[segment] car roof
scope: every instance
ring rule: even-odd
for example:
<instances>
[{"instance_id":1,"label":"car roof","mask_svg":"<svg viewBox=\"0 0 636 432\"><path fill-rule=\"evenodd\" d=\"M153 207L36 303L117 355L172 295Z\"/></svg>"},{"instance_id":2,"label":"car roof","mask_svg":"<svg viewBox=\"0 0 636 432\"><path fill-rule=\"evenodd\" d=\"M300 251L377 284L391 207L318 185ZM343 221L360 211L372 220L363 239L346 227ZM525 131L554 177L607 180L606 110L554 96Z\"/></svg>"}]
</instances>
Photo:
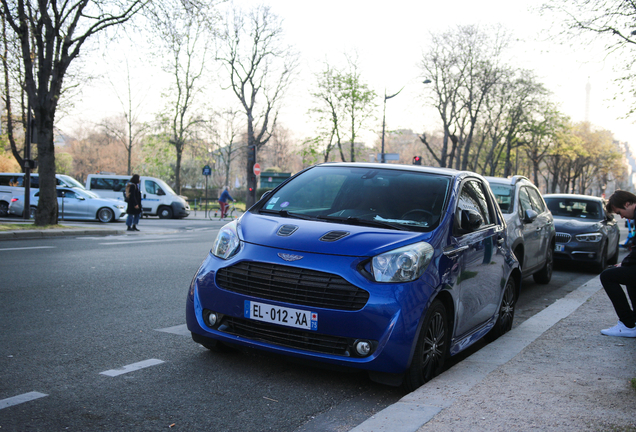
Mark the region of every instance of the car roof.
<instances>
[{"instance_id":1,"label":"car roof","mask_svg":"<svg viewBox=\"0 0 636 432\"><path fill-rule=\"evenodd\" d=\"M411 171L437 174L455 177L462 176L475 176L481 178L485 177L473 172L456 170L451 168L444 168L424 166L415 165L399 164L375 163L342 162L328 162L315 165L314 167L323 166L359 167L366 168L386 169L391 170L406 170Z\"/></svg>"},{"instance_id":2,"label":"car roof","mask_svg":"<svg viewBox=\"0 0 636 432\"><path fill-rule=\"evenodd\" d=\"M485 176L486 180L491 183L503 184L514 185L521 182L530 184L534 186L534 185L526 176L516 175L508 178L500 177Z\"/></svg>"}]
</instances>

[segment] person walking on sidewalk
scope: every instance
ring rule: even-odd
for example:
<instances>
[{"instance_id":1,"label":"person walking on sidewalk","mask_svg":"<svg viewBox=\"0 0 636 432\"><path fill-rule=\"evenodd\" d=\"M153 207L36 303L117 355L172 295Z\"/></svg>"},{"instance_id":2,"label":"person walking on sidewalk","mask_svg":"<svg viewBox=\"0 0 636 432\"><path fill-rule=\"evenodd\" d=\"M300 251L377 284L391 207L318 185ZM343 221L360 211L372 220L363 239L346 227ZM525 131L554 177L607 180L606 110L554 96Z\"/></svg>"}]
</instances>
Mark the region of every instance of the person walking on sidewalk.
<instances>
[{"instance_id":1,"label":"person walking on sidewalk","mask_svg":"<svg viewBox=\"0 0 636 432\"><path fill-rule=\"evenodd\" d=\"M139 185L140 179L138 174L134 174L126 186L127 215L128 214L126 223L127 227L127 231L141 231L137 228L142 210L142 199Z\"/></svg>"},{"instance_id":2,"label":"person walking on sidewalk","mask_svg":"<svg viewBox=\"0 0 636 432\"><path fill-rule=\"evenodd\" d=\"M220 206L221 214L220 219L222 220L225 216L228 205L228 200L234 201L228 190L228 186L224 186L223 191L220 196L218 200Z\"/></svg>"},{"instance_id":3,"label":"person walking on sidewalk","mask_svg":"<svg viewBox=\"0 0 636 432\"><path fill-rule=\"evenodd\" d=\"M616 326L601 330L602 335L625 337L636 337L636 248L632 248L622 262L603 271L600 276L601 282L617 313L619 320ZM636 195L626 191L617 190L610 196L605 208L609 214L616 213L624 219L634 219L636 207ZM631 304L628 299L621 285L625 285Z\"/></svg>"}]
</instances>

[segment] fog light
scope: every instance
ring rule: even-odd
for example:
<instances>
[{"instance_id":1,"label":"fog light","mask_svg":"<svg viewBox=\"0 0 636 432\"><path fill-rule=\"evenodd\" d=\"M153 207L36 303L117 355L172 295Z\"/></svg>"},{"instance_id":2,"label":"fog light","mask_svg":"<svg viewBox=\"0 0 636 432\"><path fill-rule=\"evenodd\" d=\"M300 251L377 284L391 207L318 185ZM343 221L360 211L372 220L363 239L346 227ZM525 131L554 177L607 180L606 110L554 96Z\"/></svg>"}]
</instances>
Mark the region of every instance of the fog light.
<instances>
[{"instance_id":1,"label":"fog light","mask_svg":"<svg viewBox=\"0 0 636 432\"><path fill-rule=\"evenodd\" d=\"M360 340L355 343L355 348L358 355L363 356L368 356L372 350L372 346L370 342L365 340Z\"/></svg>"},{"instance_id":2,"label":"fog light","mask_svg":"<svg viewBox=\"0 0 636 432\"><path fill-rule=\"evenodd\" d=\"M207 316L207 323L209 327L214 327L216 324L218 320L218 317L216 313L212 312L210 312Z\"/></svg>"}]
</instances>

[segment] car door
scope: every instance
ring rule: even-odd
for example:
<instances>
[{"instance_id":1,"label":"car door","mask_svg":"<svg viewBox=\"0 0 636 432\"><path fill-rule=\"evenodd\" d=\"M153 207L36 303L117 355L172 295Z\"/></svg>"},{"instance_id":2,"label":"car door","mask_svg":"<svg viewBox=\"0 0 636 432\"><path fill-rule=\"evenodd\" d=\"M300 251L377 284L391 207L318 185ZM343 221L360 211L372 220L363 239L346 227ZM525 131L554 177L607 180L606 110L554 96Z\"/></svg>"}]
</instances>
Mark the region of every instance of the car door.
<instances>
[{"instance_id":1,"label":"car door","mask_svg":"<svg viewBox=\"0 0 636 432\"><path fill-rule=\"evenodd\" d=\"M529 186L527 189L533 208L538 214L535 225L538 233L538 247L536 252L537 266L543 266L547 255L547 249L551 247L550 242L554 230L553 221L553 216L548 210L546 205L538 190Z\"/></svg>"},{"instance_id":2,"label":"car door","mask_svg":"<svg viewBox=\"0 0 636 432\"><path fill-rule=\"evenodd\" d=\"M504 277L504 256L499 252L500 236L504 228L496 216L494 208L495 203L491 199L490 194L486 193L487 189L480 179L470 179L463 182L458 198L455 213L454 235L453 243L458 245L460 273L456 284L459 290L455 336L461 336L472 331L486 322L495 315L498 309L502 290L502 281ZM483 221L480 227L469 230L462 229L462 220L466 214L479 215Z\"/></svg>"},{"instance_id":3,"label":"car door","mask_svg":"<svg viewBox=\"0 0 636 432\"><path fill-rule=\"evenodd\" d=\"M141 190L142 196L142 205L144 213L153 214L157 214L157 210L159 205L161 201L161 197L165 196L165 192L161 188L155 181L147 179L142 181L143 187Z\"/></svg>"},{"instance_id":4,"label":"car door","mask_svg":"<svg viewBox=\"0 0 636 432\"><path fill-rule=\"evenodd\" d=\"M86 205L85 200L73 191L69 189L57 189L59 218L66 218L70 219L77 218L82 218L86 217Z\"/></svg>"},{"instance_id":5,"label":"car door","mask_svg":"<svg viewBox=\"0 0 636 432\"><path fill-rule=\"evenodd\" d=\"M536 211L533 206L528 187L523 186L519 188L519 209L521 213L519 216L522 222L523 226L522 230L525 248L524 253L524 262L522 263L522 270L529 270L538 266L542 260L541 253L541 224L538 217L531 221L526 220L526 210Z\"/></svg>"}]
</instances>

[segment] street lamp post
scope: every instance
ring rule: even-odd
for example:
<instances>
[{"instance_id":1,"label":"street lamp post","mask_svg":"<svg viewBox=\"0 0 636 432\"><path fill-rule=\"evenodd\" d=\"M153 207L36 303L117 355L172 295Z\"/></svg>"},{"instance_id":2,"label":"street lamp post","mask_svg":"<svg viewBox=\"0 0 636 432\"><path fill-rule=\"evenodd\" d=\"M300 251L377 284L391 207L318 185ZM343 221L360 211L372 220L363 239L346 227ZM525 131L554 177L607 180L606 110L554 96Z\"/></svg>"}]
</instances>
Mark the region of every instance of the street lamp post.
<instances>
[{"instance_id":1,"label":"street lamp post","mask_svg":"<svg viewBox=\"0 0 636 432\"><path fill-rule=\"evenodd\" d=\"M392 95L388 96L386 94L386 89L385 92L384 98L383 117L382 136L381 143L381 163L385 163L385 123L386 103L387 99L388 99L392 98L396 96L402 91L404 87L401 89L396 93Z\"/></svg>"}]
</instances>

